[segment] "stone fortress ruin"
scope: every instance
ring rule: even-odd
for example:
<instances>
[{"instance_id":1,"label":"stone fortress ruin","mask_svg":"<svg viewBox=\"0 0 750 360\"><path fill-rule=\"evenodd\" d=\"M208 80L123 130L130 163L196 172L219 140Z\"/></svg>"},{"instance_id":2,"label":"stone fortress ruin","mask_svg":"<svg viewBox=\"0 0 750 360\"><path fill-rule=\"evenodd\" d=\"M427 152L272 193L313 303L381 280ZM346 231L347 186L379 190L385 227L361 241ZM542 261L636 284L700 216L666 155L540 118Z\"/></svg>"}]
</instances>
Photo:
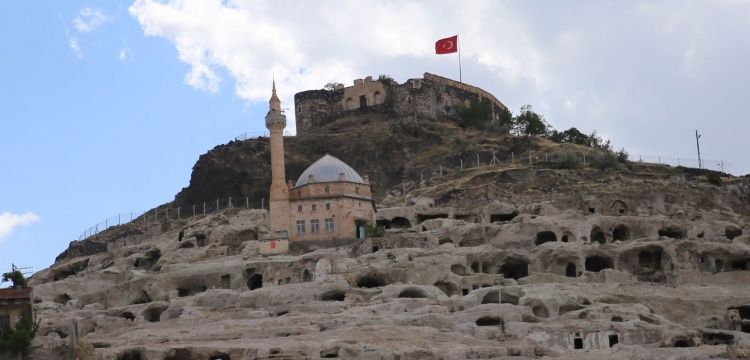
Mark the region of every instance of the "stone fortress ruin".
<instances>
[{"instance_id":1,"label":"stone fortress ruin","mask_svg":"<svg viewBox=\"0 0 750 360\"><path fill-rule=\"evenodd\" d=\"M479 149L490 144L517 152L563 146L529 138L446 127L448 107L479 97L478 93L453 87L428 74L415 85L413 79L401 85L365 80L347 90L301 92L296 97L299 136L251 139L213 149L196 164L190 186L199 186L200 171L238 179L239 169L261 168L271 186L271 210L234 208L192 218L138 221L115 227L83 241L72 242L51 267L33 275L34 306L41 319L36 348L56 355L74 351L80 359L122 360L265 359L672 359L749 358L750 350L750 178L725 175L721 186L706 182L706 171L635 163L603 171L583 166L565 170L542 163L530 167L507 163L445 174L438 182L406 188L367 181L342 161L325 155L335 149L352 165L390 175L393 168L406 168L428 154L437 161L460 148ZM358 191L353 186L369 186L365 197L378 204L373 220L385 231L359 238L352 229L345 230L349 241L312 249L292 240L287 254L263 255L263 240L294 228L298 219L311 220L312 205L326 204L324 187L343 179L343 190L328 189L331 197ZM342 115L356 121L364 110L377 116L339 136L325 133ZM273 98L266 121L273 133L283 130L280 107ZM303 168L292 175L298 182L287 184L284 166ZM401 145L399 156L378 152L389 144ZM359 136L369 144L356 144L353 155L346 146ZM314 159L332 167L335 171L319 171ZM401 101L421 104L412 108L401 107ZM414 128L414 108L422 128ZM274 223L276 214L287 217Z\"/></svg>"},{"instance_id":2,"label":"stone fortress ruin","mask_svg":"<svg viewBox=\"0 0 750 360\"><path fill-rule=\"evenodd\" d=\"M426 72L423 77L410 79L403 84L399 84L387 77L376 80L369 76L364 79L355 79L352 86L347 87L340 85L328 90L309 90L298 93L294 96L296 116L296 128L298 132L314 132L321 126L343 116L358 112L371 111L387 112L404 117L414 116L427 119L436 119L454 114L455 106L469 106L471 101L489 101L492 105L492 116L496 118L499 111L508 108L493 95L477 87Z\"/></svg>"}]
</instances>

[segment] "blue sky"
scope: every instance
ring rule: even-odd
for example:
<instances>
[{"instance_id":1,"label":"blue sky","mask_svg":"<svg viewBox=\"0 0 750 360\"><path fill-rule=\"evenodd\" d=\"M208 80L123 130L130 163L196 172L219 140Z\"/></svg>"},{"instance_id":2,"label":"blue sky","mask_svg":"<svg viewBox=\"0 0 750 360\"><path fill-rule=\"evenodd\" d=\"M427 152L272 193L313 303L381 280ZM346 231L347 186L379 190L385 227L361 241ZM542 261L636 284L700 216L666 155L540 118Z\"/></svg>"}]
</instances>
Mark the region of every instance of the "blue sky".
<instances>
[{"instance_id":1,"label":"blue sky","mask_svg":"<svg viewBox=\"0 0 750 360\"><path fill-rule=\"evenodd\" d=\"M750 128L746 109L750 72L745 70L750 56L750 2L737 0L693 1L576 1L471 1L398 1L363 2L334 0L324 2L187 0L179 1L136 0L132 2L75 1L3 2L0 6L1 81L0 100L0 269L9 268L11 263L43 269L89 226L117 214L149 209L170 200L187 183L197 156L243 132L262 131L271 75L275 73L284 108L290 107L294 93L336 81L349 85L354 78L388 73L401 83L426 71L455 78L458 72L455 55L433 55L434 40L460 33L464 80L492 92L513 110L529 103L559 130L575 126L586 132L596 130L633 155L695 158L693 131L701 129L703 157L726 161L735 175L750 172L746 146Z\"/></svg>"},{"instance_id":2,"label":"blue sky","mask_svg":"<svg viewBox=\"0 0 750 360\"><path fill-rule=\"evenodd\" d=\"M78 32L72 21L89 2L4 2L0 7L0 41L7 50L2 58L3 84L0 88L0 168L4 169L0 182L0 213L23 214L30 211L38 216L39 222L19 227L0 242L0 267L9 269L11 262L40 269L51 264L56 256L87 227L115 214L147 209L171 200L176 192L188 185L191 169L199 155L243 132L263 129L261 121L264 111L233 95L232 90L208 93L186 86L183 79L189 67L178 60L175 48L163 39L144 37L141 27L127 12L127 6L111 6L109 2L95 4L112 18L89 33ZM69 46L69 36L76 36L83 55L80 59ZM130 49L124 61L118 57L123 48Z\"/></svg>"}]
</instances>

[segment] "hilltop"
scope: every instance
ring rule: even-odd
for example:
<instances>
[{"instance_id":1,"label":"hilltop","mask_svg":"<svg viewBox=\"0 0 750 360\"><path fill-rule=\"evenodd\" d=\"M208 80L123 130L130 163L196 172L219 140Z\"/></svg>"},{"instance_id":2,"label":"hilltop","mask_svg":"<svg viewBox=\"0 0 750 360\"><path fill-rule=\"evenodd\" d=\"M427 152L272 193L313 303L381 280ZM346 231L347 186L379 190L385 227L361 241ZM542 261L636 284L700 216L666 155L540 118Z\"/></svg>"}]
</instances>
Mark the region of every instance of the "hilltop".
<instances>
[{"instance_id":1,"label":"hilltop","mask_svg":"<svg viewBox=\"0 0 750 360\"><path fill-rule=\"evenodd\" d=\"M598 359L713 358L748 356L750 345L750 180L708 171L625 161L599 147L557 143L540 137L511 135L503 130L471 127L454 116L419 118L376 109L348 113L316 125L315 130L285 138L287 177L295 180L310 163L329 152L370 178L383 232L346 245L312 251L299 247L284 255L266 256L258 254L259 240L268 230L266 210L243 208L241 199L266 199L270 181L268 139L262 137L220 145L198 158L188 185L158 211L172 210L172 217L140 218L71 245L52 266L33 275L35 309L42 319L36 352L66 353L75 342L80 359L224 359L371 358L375 359L554 358ZM239 206L177 219L174 209L232 197Z\"/></svg>"}]
</instances>

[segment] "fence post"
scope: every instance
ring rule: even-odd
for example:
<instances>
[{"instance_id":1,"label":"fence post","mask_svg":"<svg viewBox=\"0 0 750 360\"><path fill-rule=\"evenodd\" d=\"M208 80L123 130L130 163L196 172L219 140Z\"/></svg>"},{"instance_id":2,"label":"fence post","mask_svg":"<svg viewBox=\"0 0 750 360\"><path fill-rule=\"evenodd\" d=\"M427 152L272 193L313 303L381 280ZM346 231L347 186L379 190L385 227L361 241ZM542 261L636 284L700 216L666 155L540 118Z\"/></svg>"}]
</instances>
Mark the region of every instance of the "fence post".
<instances>
[{"instance_id":1,"label":"fence post","mask_svg":"<svg viewBox=\"0 0 750 360\"><path fill-rule=\"evenodd\" d=\"M442 167L440 164L439 169L440 177L442 180L443 176Z\"/></svg>"},{"instance_id":2,"label":"fence post","mask_svg":"<svg viewBox=\"0 0 750 360\"><path fill-rule=\"evenodd\" d=\"M169 222L169 218L168 209L167 207L165 211L166 221Z\"/></svg>"},{"instance_id":3,"label":"fence post","mask_svg":"<svg viewBox=\"0 0 750 360\"><path fill-rule=\"evenodd\" d=\"M220 208L219 200L218 198L216 202L217 208L216 212L217 211L218 212Z\"/></svg>"},{"instance_id":4,"label":"fence post","mask_svg":"<svg viewBox=\"0 0 750 360\"><path fill-rule=\"evenodd\" d=\"M723 160L720 160L721 170L722 174L724 171L724 164Z\"/></svg>"},{"instance_id":5,"label":"fence post","mask_svg":"<svg viewBox=\"0 0 750 360\"><path fill-rule=\"evenodd\" d=\"M424 181L423 172L420 172L420 185L424 186Z\"/></svg>"},{"instance_id":6,"label":"fence post","mask_svg":"<svg viewBox=\"0 0 750 360\"><path fill-rule=\"evenodd\" d=\"M121 225L121 214L118 214L118 225Z\"/></svg>"},{"instance_id":7,"label":"fence post","mask_svg":"<svg viewBox=\"0 0 750 360\"><path fill-rule=\"evenodd\" d=\"M104 226L105 229L108 228L108 219L109 218L105 219L105 228Z\"/></svg>"},{"instance_id":8,"label":"fence post","mask_svg":"<svg viewBox=\"0 0 750 360\"><path fill-rule=\"evenodd\" d=\"M545 162L549 162L549 159L548 154L549 153L545 152Z\"/></svg>"},{"instance_id":9,"label":"fence post","mask_svg":"<svg viewBox=\"0 0 750 360\"><path fill-rule=\"evenodd\" d=\"M232 208L233 206L232 202L232 198L230 197L229 196L228 203L228 208Z\"/></svg>"},{"instance_id":10,"label":"fence post","mask_svg":"<svg viewBox=\"0 0 750 360\"><path fill-rule=\"evenodd\" d=\"M251 208L249 206L249 197L246 197L246 207L247 209Z\"/></svg>"},{"instance_id":11,"label":"fence post","mask_svg":"<svg viewBox=\"0 0 750 360\"><path fill-rule=\"evenodd\" d=\"M514 152L511 152L512 160L512 165L516 165L515 164Z\"/></svg>"},{"instance_id":12,"label":"fence post","mask_svg":"<svg viewBox=\"0 0 750 360\"><path fill-rule=\"evenodd\" d=\"M643 160L642 162L642 157L639 153L639 162L641 162L642 164Z\"/></svg>"},{"instance_id":13,"label":"fence post","mask_svg":"<svg viewBox=\"0 0 750 360\"><path fill-rule=\"evenodd\" d=\"M481 167L480 166L480 162L479 155L480 154L476 153L477 164L477 168Z\"/></svg>"},{"instance_id":14,"label":"fence post","mask_svg":"<svg viewBox=\"0 0 750 360\"><path fill-rule=\"evenodd\" d=\"M264 209L264 197L262 197L261 200L261 209Z\"/></svg>"},{"instance_id":15,"label":"fence post","mask_svg":"<svg viewBox=\"0 0 750 360\"><path fill-rule=\"evenodd\" d=\"M458 159L460 160L460 169L463 170L463 163L462 159Z\"/></svg>"},{"instance_id":16,"label":"fence post","mask_svg":"<svg viewBox=\"0 0 750 360\"><path fill-rule=\"evenodd\" d=\"M134 220L133 219L133 212L131 212L130 215L130 221Z\"/></svg>"},{"instance_id":17,"label":"fence post","mask_svg":"<svg viewBox=\"0 0 750 360\"><path fill-rule=\"evenodd\" d=\"M193 217L195 217L195 203L194 205L193 203L192 208Z\"/></svg>"},{"instance_id":18,"label":"fence post","mask_svg":"<svg viewBox=\"0 0 750 360\"><path fill-rule=\"evenodd\" d=\"M203 202L203 215L207 214L206 213L206 202Z\"/></svg>"},{"instance_id":19,"label":"fence post","mask_svg":"<svg viewBox=\"0 0 750 360\"><path fill-rule=\"evenodd\" d=\"M661 163L660 160L660 156L658 156L657 159L657 163L660 164Z\"/></svg>"},{"instance_id":20,"label":"fence post","mask_svg":"<svg viewBox=\"0 0 750 360\"><path fill-rule=\"evenodd\" d=\"M178 206L177 212L178 218L179 219L181 219L181 207Z\"/></svg>"}]
</instances>

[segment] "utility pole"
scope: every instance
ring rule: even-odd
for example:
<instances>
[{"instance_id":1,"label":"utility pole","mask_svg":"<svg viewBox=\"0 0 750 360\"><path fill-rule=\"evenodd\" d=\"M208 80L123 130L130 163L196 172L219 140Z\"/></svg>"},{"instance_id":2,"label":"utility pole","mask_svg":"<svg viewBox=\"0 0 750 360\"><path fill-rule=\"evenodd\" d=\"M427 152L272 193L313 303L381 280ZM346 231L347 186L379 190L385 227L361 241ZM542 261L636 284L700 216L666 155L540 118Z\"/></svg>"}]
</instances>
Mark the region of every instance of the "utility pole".
<instances>
[{"instance_id":1,"label":"utility pole","mask_svg":"<svg viewBox=\"0 0 750 360\"><path fill-rule=\"evenodd\" d=\"M699 169L702 169L702 163L700 151L700 147L699 140L702 135L699 135L698 130L696 130L695 133L697 149L698 159L698 165Z\"/></svg>"}]
</instances>

